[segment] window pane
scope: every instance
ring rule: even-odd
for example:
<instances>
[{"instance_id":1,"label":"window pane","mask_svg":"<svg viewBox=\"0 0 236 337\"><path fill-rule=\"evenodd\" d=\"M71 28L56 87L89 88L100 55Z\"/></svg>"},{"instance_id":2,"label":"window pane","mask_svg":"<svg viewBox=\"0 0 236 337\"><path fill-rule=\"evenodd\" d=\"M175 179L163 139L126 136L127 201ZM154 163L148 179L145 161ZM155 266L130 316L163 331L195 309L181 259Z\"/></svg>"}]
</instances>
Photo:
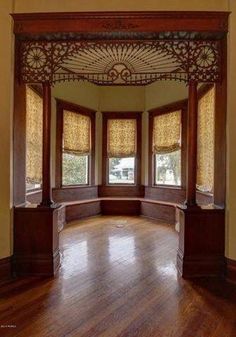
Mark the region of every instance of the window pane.
<instances>
[{"instance_id":1,"label":"window pane","mask_svg":"<svg viewBox=\"0 0 236 337\"><path fill-rule=\"evenodd\" d=\"M134 178L135 166L135 159L134 157L131 157L127 158L109 158L109 183L112 184L134 184L135 180Z\"/></svg>"},{"instance_id":2,"label":"window pane","mask_svg":"<svg viewBox=\"0 0 236 337\"><path fill-rule=\"evenodd\" d=\"M63 174L62 183L64 185L73 185L88 184L88 156L80 155L73 154L63 153L63 163L62 172L63 170L62 176Z\"/></svg>"},{"instance_id":3,"label":"window pane","mask_svg":"<svg viewBox=\"0 0 236 337\"><path fill-rule=\"evenodd\" d=\"M155 166L156 170L155 179L155 184L168 185L174 185L178 186L181 185L181 150L179 150L174 152L163 154L159 154L155 155L156 164Z\"/></svg>"}]
</instances>

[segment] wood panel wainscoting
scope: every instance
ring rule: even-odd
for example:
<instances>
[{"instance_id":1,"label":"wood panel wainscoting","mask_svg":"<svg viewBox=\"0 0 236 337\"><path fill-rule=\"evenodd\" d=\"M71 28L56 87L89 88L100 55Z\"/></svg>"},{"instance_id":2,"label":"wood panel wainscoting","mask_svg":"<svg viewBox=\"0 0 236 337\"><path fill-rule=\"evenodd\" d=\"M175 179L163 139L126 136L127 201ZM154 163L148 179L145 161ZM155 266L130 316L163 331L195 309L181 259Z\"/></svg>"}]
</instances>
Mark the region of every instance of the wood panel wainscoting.
<instances>
[{"instance_id":1,"label":"wood panel wainscoting","mask_svg":"<svg viewBox=\"0 0 236 337\"><path fill-rule=\"evenodd\" d=\"M65 202L69 201L82 200L97 198L98 196L98 186L82 186L80 187L72 187L54 188L52 193L53 195L53 199L58 203Z\"/></svg>"},{"instance_id":2,"label":"wood panel wainscoting","mask_svg":"<svg viewBox=\"0 0 236 337\"><path fill-rule=\"evenodd\" d=\"M144 198L166 202L170 202L178 204L184 204L185 198L186 190L182 188L168 187L160 187L162 186L151 187L142 185L136 186L110 186L97 185L93 186L69 187L57 188L53 188L52 191L53 200L58 203L80 200L94 199L100 197L131 197ZM211 194L198 191L196 193L197 202L202 205L212 204L215 198ZM40 190L38 191L34 191L26 193L26 201L35 204L39 204L41 200L42 194Z\"/></svg>"},{"instance_id":3,"label":"wood panel wainscoting","mask_svg":"<svg viewBox=\"0 0 236 337\"><path fill-rule=\"evenodd\" d=\"M186 194L186 190L180 187L181 188L175 187L171 187L165 186L167 187L155 186L156 187L145 186L145 198L170 202L181 204L184 203Z\"/></svg>"},{"instance_id":4,"label":"wood panel wainscoting","mask_svg":"<svg viewBox=\"0 0 236 337\"><path fill-rule=\"evenodd\" d=\"M13 271L18 275L23 275L27 274L32 275L54 275L60 266L59 241L58 227L60 222L60 216L59 212L62 208L62 206L52 208L48 207L37 207L37 205L31 205L27 207L15 207L14 212L14 244L13 267Z\"/></svg>"},{"instance_id":5,"label":"wood panel wainscoting","mask_svg":"<svg viewBox=\"0 0 236 337\"><path fill-rule=\"evenodd\" d=\"M178 207L179 211L180 234L179 237L179 247L177 257L177 266L181 275L186 278L204 276L223 276L225 268L224 255L225 233L225 210L213 206L211 207L203 206L190 209L186 207Z\"/></svg>"},{"instance_id":6,"label":"wood panel wainscoting","mask_svg":"<svg viewBox=\"0 0 236 337\"><path fill-rule=\"evenodd\" d=\"M127 186L117 186L103 185L99 185L98 188L98 197L144 197L145 192L145 188L143 185Z\"/></svg>"}]
</instances>

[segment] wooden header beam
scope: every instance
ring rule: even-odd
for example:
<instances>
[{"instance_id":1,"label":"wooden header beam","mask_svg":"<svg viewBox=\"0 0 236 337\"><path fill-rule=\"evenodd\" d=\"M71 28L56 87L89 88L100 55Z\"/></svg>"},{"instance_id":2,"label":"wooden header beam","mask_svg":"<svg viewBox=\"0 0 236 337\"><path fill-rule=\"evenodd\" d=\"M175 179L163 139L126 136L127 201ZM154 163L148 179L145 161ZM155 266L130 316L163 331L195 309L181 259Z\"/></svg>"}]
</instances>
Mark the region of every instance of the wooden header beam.
<instances>
[{"instance_id":1,"label":"wooden header beam","mask_svg":"<svg viewBox=\"0 0 236 337\"><path fill-rule=\"evenodd\" d=\"M226 33L228 30L228 20L229 12L224 12L174 11L170 12L162 11L157 12L81 12L59 13L38 13L16 14L12 14L14 21L14 33L18 35L37 34L48 34L58 32L68 33L69 32L87 33L102 32L123 32L127 31L132 32L173 32L177 31L192 32L221 32Z\"/></svg>"}]
</instances>

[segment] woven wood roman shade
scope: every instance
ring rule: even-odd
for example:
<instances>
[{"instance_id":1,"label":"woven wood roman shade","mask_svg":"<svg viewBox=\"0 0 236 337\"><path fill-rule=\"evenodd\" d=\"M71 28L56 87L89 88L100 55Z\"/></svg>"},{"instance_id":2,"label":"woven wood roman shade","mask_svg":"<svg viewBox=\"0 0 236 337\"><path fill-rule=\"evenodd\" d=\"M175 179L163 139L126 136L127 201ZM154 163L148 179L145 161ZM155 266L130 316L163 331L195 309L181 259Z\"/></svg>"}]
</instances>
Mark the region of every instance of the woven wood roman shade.
<instances>
[{"instance_id":1,"label":"woven wood roman shade","mask_svg":"<svg viewBox=\"0 0 236 337\"><path fill-rule=\"evenodd\" d=\"M65 110L64 109L63 120L63 140L64 144L63 149L65 153L84 155L90 154L91 146L91 122L90 117L77 113Z\"/></svg>"},{"instance_id":2,"label":"woven wood roman shade","mask_svg":"<svg viewBox=\"0 0 236 337\"><path fill-rule=\"evenodd\" d=\"M197 164L197 188L202 191L212 192L214 184L214 135L215 113L215 88L213 87L199 100L198 111L198 141Z\"/></svg>"},{"instance_id":3,"label":"woven wood roman shade","mask_svg":"<svg viewBox=\"0 0 236 337\"><path fill-rule=\"evenodd\" d=\"M181 111L177 111L159 115L154 117L153 124L153 154L163 154L173 152L180 149L181 143Z\"/></svg>"},{"instance_id":4,"label":"woven wood roman shade","mask_svg":"<svg viewBox=\"0 0 236 337\"><path fill-rule=\"evenodd\" d=\"M137 128L137 124L136 119L109 119L107 126L107 137L108 135L107 147L108 157L113 158L128 157L132 157L136 155L136 148Z\"/></svg>"},{"instance_id":5,"label":"woven wood roman shade","mask_svg":"<svg viewBox=\"0 0 236 337\"><path fill-rule=\"evenodd\" d=\"M41 183L42 181L42 144L43 138L42 133L43 105L42 98L34 91L30 87L26 87L26 180L28 184Z\"/></svg>"}]
</instances>

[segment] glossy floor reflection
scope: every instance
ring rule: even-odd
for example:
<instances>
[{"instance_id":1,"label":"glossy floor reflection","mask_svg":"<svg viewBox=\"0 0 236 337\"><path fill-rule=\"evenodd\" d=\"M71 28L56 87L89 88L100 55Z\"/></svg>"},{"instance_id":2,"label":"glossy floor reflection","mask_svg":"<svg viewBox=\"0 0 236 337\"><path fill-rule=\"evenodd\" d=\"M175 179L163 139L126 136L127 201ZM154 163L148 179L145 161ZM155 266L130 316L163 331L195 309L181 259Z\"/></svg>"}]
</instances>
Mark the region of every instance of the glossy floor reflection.
<instances>
[{"instance_id":1,"label":"glossy floor reflection","mask_svg":"<svg viewBox=\"0 0 236 337\"><path fill-rule=\"evenodd\" d=\"M175 265L178 236L171 226L141 217L108 217L102 216L76 222L61 233L60 242L62 258L62 265L58 276L53 279L22 279L1 289L0 312L1 327L0 337L65 337L219 337L236 337L236 296L235 289L229 285L213 279L188 282L178 277Z\"/></svg>"}]
</instances>

